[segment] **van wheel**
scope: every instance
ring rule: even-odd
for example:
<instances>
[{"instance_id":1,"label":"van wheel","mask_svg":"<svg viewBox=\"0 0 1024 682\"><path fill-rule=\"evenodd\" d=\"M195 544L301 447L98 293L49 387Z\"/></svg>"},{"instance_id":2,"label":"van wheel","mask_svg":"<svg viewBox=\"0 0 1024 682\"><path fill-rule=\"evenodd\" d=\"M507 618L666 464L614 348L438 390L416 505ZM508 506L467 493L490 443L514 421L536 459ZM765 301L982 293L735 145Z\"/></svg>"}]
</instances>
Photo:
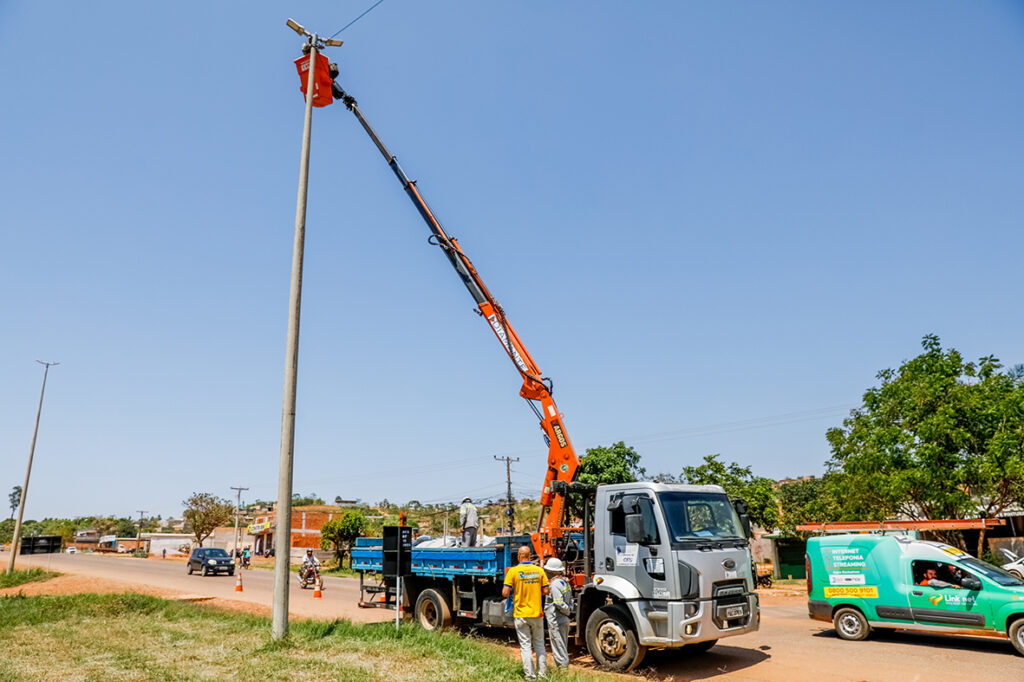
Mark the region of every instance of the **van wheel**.
<instances>
[{"instance_id":1,"label":"van wheel","mask_svg":"<svg viewBox=\"0 0 1024 682\"><path fill-rule=\"evenodd\" d=\"M1024 618L1019 618L1009 627L1008 634L1011 642L1019 655L1024 655Z\"/></svg>"},{"instance_id":2,"label":"van wheel","mask_svg":"<svg viewBox=\"0 0 1024 682\"><path fill-rule=\"evenodd\" d=\"M644 659L647 647L640 645L629 615L620 605L610 605L595 610L588 620L586 628L586 641L589 652L600 666L615 672L625 672L633 669Z\"/></svg>"},{"instance_id":3,"label":"van wheel","mask_svg":"<svg viewBox=\"0 0 1024 682\"><path fill-rule=\"evenodd\" d=\"M414 608L414 616L419 625L425 629L431 631L441 630L450 627L452 623L452 615L450 607L440 592L434 589L426 589L419 594L416 600Z\"/></svg>"},{"instance_id":4,"label":"van wheel","mask_svg":"<svg viewBox=\"0 0 1024 682\"><path fill-rule=\"evenodd\" d=\"M846 640L856 641L863 640L867 637L870 631L870 627L865 617L859 610L849 607L845 607L836 611L833 617L834 628L839 637Z\"/></svg>"}]
</instances>

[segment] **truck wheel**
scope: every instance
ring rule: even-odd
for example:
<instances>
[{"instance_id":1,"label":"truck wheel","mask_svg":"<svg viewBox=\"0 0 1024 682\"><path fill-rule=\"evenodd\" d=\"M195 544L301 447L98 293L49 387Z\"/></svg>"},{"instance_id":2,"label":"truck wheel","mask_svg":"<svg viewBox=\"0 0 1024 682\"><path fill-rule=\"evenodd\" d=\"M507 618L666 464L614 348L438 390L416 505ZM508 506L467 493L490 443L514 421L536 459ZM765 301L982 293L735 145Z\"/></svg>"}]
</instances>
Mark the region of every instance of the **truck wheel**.
<instances>
[{"instance_id":1,"label":"truck wheel","mask_svg":"<svg viewBox=\"0 0 1024 682\"><path fill-rule=\"evenodd\" d=\"M849 607L845 607L836 611L833 617L834 628L839 637L846 640L856 641L863 640L869 635L870 628L865 617L859 610Z\"/></svg>"},{"instance_id":2,"label":"truck wheel","mask_svg":"<svg viewBox=\"0 0 1024 682\"><path fill-rule=\"evenodd\" d=\"M452 611L444 598L436 589L426 589L419 594L416 600L414 608L414 616L419 625L425 629L431 631L441 630L450 627L452 623Z\"/></svg>"},{"instance_id":3,"label":"truck wheel","mask_svg":"<svg viewBox=\"0 0 1024 682\"><path fill-rule=\"evenodd\" d=\"M610 605L595 610L588 620L586 628L586 641L589 652L600 666L616 672L626 672L636 667L643 659L647 648L639 644L636 633L628 614L620 605Z\"/></svg>"},{"instance_id":4,"label":"truck wheel","mask_svg":"<svg viewBox=\"0 0 1024 682\"><path fill-rule=\"evenodd\" d=\"M683 651L688 654L697 655L705 653L715 646L718 640L707 640L705 641L684 645Z\"/></svg>"},{"instance_id":5,"label":"truck wheel","mask_svg":"<svg viewBox=\"0 0 1024 682\"><path fill-rule=\"evenodd\" d=\"M1011 642L1019 655L1024 655L1024 618L1019 618L1009 627L1008 634Z\"/></svg>"}]
</instances>

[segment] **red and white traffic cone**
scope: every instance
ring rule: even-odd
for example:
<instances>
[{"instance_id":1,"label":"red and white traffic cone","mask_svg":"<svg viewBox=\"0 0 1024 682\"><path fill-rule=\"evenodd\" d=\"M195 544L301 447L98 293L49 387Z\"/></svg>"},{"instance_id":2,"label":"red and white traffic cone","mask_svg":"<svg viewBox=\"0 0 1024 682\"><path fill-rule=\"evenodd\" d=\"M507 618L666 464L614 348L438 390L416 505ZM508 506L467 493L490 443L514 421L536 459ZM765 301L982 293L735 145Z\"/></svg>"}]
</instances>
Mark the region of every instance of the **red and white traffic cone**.
<instances>
[{"instance_id":1,"label":"red and white traffic cone","mask_svg":"<svg viewBox=\"0 0 1024 682\"><path fill-rule=\"evenodd\" d=\"M243 592L243 589L241 572L240 569L237 574L236 586L234 592Z\"/></svg>"},{"instance_id":2,"label":"red and white traffic cone","mask_svg":"<svg viewBox=\"0 0 1024 682\"><path fill-rule=\"evenodd\" d=\"M322 600L322 578L320 578L315 585L313 595L314 600Z\"/></svg>"}]
</instances>

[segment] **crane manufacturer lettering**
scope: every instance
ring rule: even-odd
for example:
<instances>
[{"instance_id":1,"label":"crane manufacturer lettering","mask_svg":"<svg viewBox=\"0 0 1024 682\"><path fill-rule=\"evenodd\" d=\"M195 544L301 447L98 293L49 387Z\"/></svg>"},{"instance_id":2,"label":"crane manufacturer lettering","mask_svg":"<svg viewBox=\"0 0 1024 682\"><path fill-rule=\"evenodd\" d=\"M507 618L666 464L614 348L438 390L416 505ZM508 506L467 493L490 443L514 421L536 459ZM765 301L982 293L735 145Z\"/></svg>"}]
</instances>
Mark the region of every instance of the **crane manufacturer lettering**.
<instances>
[{"instance_id":1,"label":"crane manufacturer lettering","mask_svg":"<svg viewBox=\"0 0 1024 682\"><path fill-rule=\"evenodd\" d=\"M487 318L502 344L508 351L516 364L522 372L529 374L529 370L525 363L522 359L516 348L510 343L506 332L503 325L498 320L496 314L492 314Z\"/></svg>"}]
</instances>

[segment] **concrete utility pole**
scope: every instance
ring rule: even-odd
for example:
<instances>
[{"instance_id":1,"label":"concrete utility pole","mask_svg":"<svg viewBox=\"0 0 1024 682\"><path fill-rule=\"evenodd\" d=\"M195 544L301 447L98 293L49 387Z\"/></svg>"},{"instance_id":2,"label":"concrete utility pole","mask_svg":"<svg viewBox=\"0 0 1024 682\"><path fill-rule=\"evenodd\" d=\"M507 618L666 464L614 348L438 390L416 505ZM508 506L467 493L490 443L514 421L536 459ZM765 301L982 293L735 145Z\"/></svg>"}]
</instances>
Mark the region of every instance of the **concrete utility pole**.
<instances>
[{"instance_id":1,"label":"concrete utility pole","mask_svg":"<svg viewBox=\"0 0 1024 682\"><path fill-rule=\"evenodd\" d=\"M45 366L44 375L30 451L24 485L22 489L14 532L12 540L11 553L7 570L8 574L13 573L16 559L20 550L21 532L24 509L26 502L40 419L49 367L61 364L56 362L47 362L35 361Z\"/></svg>"},{"instance_id":2,"label":"concrete utility pole","mask_svg":"<svg viewBox=\"0 0 1024 682\"><path fill-rule=\"evenodd\" d=\"M148 513L147 510L137 510L139 517L139 529L137 537L136 550L137 552L141 547L141 542L142 522L145 514Z\"/></svg>"},{"instance_id":3,"label":"concrete utility pole","mask_svg":"<svg viewBox=\"0 0 1024 682\"><path fill-rule=\"evenodd\" d=\"M320 47L325 45L340 46L342 41L320 39L317 34L309 32L291 18L286 24L298 34L308 38L302 50L309 55L303 134L301 151L294 235L286 350L286 357L275 537L275 567L273 597L272 637L276 640L284 639L288 632L288 617L293 466L301 296L312 111L315 83L316 58Z\"/></svg>"},{"instance_id":4,"label":"concrete utility pole","mask_svg":"<svg viewBox=\"0 0 1024 682\"><path fill-rule=\"evenodd\" d=\"M237 497L235 517L235 532L234 555L235 560L237 561L239 556L239 526L240 504L240 496L242 491L247 491L248 487L239 487L231 486L231 489L237 491Z\"/></svg>"},{"instance_id":5,"label":"concrete utility pole","mask_svg":"<svg viewBox=\"0 0 1024 682\"><path fill-rule=\"evenodd\" d=\"M506 514L508 522L508 534L511 535L514 533L514 508L511 487L510 466L511 462L518 462L520 458L502 457L494 456L495 461L505 461L506 465L507 496L506 499L507 507Z\"/></svg>"}]
</instances>

